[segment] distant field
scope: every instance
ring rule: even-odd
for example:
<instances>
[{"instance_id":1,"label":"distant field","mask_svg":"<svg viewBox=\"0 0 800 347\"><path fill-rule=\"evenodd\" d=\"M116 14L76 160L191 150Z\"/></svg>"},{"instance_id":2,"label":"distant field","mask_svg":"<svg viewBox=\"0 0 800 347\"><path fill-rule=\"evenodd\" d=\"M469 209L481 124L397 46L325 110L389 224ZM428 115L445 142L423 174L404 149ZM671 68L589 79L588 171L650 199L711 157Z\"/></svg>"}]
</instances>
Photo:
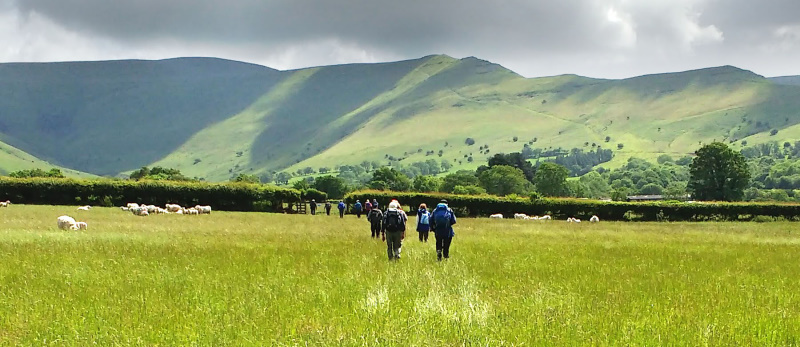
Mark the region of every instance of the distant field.
<instances>
[{"instance_id":1,"label":"distant field","mask_svg":"<svg viewBox=\"0 0 800 347\"><path fill-rule=\"evenodd\" d=\"M77 212L73 207L13 205L0 211L0 345L295 345L299 344L352 345L495 345L508 344L557 345L797 345L800 341L800 268L796 265L800 244L796 223L585 223L574 225L561 221L543 222L460 218L449 262L436 263L433 243L422 244L409 232L400 263L387 263L384 244L370 238L366 220L353 217L214 212L203 216L156 215L142 218L109 207ZM55 218L64 213L89 222L89 231L57 231Z\"/></svg>"}]
</instances>

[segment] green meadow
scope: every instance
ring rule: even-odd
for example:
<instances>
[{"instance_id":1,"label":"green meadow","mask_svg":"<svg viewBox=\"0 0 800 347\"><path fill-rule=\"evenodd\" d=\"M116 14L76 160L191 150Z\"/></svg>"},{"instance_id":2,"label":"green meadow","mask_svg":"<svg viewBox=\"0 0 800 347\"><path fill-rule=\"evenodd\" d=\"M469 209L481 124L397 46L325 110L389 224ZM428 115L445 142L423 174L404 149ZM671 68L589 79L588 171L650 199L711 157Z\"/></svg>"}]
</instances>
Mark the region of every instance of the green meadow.
<instances>
[{"instance_id":1,"label":"green meadow","mask_svg":"<svg viewBox=\"0 0 800 347\"><path fill-rule=\"evenodd\" d=\"M218 212L200 216L158 215L138 217L111 207L76 212L75 207L13 205L0 211L0 345L378 345L419 346L444 345L797 345L800 340L800 268L797 264L800 241L795 223L580 223L477 219L459 218L449 261L436 262L433 241L419 243L413 230L408 233L400 262L387 262L385 244L370 238L367 221L354 217ZM89 224L86 231L58 231L55 218L66 213Z\"/></svg>"}]
</instances>

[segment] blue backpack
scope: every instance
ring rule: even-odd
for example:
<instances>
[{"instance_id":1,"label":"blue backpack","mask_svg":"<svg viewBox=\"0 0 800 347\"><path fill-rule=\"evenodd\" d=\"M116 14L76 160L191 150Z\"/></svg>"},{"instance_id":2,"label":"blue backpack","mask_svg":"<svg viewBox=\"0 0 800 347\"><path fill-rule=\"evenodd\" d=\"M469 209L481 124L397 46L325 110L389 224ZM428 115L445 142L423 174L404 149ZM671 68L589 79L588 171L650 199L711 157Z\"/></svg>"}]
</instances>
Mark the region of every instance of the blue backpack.
<instances>
[{"instance_id":1,"label":"blue backpack","mask_svg":"<svg viewBox=\"0 0 800 347\"><path fill-rule=\"evenodd\" d=\"M438 232L444 232L449 230L450 226L451 215L448 207L444 205L439 205L433 212L433 218L435 225L435 230Z\"/></svg>"},{"instance_id":2,"label":"blue backpack","mask_svg":"<svg viewBox=\"0 0 800 347\"><path fill-rule=\"evenodd\" d=\"M344 202L339 202L338 207L338 209L342 210L345 209L345 205Z\"/></svg>"},{"instance_id":3,"label":"blue backpack","mask_svg":"<svg viewBox=\"0 0 800 347\"><path fill-rule=\"evenodd\" d=\"M421 213L419 223L422 225L429 225L429 212L425 211L426 212Z\"/></svg>"}]
</instances>

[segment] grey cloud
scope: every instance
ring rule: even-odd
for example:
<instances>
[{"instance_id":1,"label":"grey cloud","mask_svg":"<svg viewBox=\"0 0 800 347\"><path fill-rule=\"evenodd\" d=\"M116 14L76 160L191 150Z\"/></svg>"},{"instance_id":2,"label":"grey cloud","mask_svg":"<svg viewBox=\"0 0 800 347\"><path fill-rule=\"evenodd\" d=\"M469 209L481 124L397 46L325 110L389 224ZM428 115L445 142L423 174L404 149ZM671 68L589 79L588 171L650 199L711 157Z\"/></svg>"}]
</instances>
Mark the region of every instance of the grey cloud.
<instances>
[{"instance_id":1,"label":"grey cloud","mask_svg":"<svg viewBox=\"0 0 800 347\"><path fill-rule=\"evenodd\" d=\"M755 64L765 58L773 68L790 66L785 58L767 56L765 52L743 49L757 44L769 46L776 28L798 22L800 3L795 0L768 0L755 3L748 0L659 0L637 1L613 0L503 0L495 1L459 0L348 0L344 1L322 0L148 0L126 1L90 0L0 0L0 12L4 1L12 4L23 14L42 16L67 29L89 38L94 37L132 47L145 52L153 42L178 42L188 47L206 47L202 52L212 52L216 46L221 55L234 46L237 55L262 62L281 60L284 65L340 63L330 57L358 56L363 59L411 58L438 53L462 56L472 55L497 62L527 76L566 73L616 77L737 62ZM800 48L784 42L781 48L799 54ZM348 54L335 53L341 47L351 50Z\"/></svg>"}]
</instances>

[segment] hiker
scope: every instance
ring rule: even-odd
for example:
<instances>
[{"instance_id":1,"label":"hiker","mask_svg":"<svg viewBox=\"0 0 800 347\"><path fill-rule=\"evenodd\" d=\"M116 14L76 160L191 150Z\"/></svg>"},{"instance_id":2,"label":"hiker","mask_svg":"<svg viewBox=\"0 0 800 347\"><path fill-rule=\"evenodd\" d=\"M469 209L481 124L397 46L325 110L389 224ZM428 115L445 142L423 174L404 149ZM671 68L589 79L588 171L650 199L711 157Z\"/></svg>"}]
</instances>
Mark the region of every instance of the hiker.
<instances>
[{"instance_id":1,"label":"hiker","mask_svg":"<svg viewBox=\"0 0 800 347\"><path fill-rule=\"evenodd\" d=\"M376 199L373 199L372 202L372 207L375 208L379 208L379 205Z\"/></svg>"},{"instance_id":2,"label":"hiker","mask_svg":"<svg viewBox=\"0 0 800 347\"><path fill-rule=\"evenodd\" d=\"M311 215L315 215L316 211L317 205L315 201L315 199L311 199L311 202L309 203L311 214Z\"/></svg>"},{"instance_id":3,"label":"hiker","mask_svg":"<svg viewBox=\"0 0 800 347\"><path fill-rule=\"evenodd\" d=\"M359 200L357 200L353 207L353 209L359 219L361 217L362 207L362 205Z\"/></svg>"},{"instance_id":4,"label":"hiker","mask_svg":"<svg viewBox=\"0 0 800 347\"><path fill-rule=\"evenodd\" d=\"M364 213L367 217L368 216L371 209L372 209L372 205L369 199L367 199L365 200L364 209Z\"/></svg>"},{"instance_id":5,"label":"hiker","mask_svg":"<svg viewBox=\"0 0 800 347\"><path fill-rule=\"evenodd\" d=\"M384 214L381 232L382 240L387 242L387 251L389 260L396 260L400 259L402 241L405 237L406 220L404 219L402 211L398 202L392 201Z\"/></svg>"},{"instance_id":6,"label":"hiker","mask_svg":"<svg viewBox=\"0 0 800 347\"><path fill-rule=\"evenodd\" d=\"M416 229L419 234L419 242L427 242L429 234L430 229L430 225L429 220L430 214L427 210L427 207L425 203L421 203L417 211L417 224Z\"/></svg>"},{"instance_id":7,"label":"hiker","mask_svg":"<svg viewBox=\"0 0 800 347\"><path fill-rule=\"evenodd\" d=\"M326 201L325 206L326 215L328 215L329 217L331 210L332 206L330 202L331 201Z\"/></svg>"},{"instance_id":8,"label":"hiker","mask_svg":"<svg viewBox=\"0 0 800 347\"><path fill-rule=\"evenodd\" d=\"M456 224L456 218L453 212L449 207L446 200L443 198L433 211L429 219L431 228L434 232L436 240L437 261L441 261L444 256L445 259L449 258L449 251L452 240L454 236L454 231L451 225Z\"/></svg>"},{"instance_id":9,"label":"hiker","mask_svg":"<svg viewBox=\"0 0 800 347\"><path fill-rule=\"evenodd\" d=\"M372 208L368 214L367 212L367 219L370 224L371 230L371 237L378 238L380 237L382 225L383 218L383 214L381 210L377 208Z\"/></svg>"},{"instance_id":10,"label":"hiker","mask_svg":"<svg viewBox=\"0 0 800 347\"><path fill-rule=\"evenodd\" d=\"M340 218L343 218L346 207L345 203L342 201L340 201L337 207L338 207Z\"/></svg>"}]
</instances>

